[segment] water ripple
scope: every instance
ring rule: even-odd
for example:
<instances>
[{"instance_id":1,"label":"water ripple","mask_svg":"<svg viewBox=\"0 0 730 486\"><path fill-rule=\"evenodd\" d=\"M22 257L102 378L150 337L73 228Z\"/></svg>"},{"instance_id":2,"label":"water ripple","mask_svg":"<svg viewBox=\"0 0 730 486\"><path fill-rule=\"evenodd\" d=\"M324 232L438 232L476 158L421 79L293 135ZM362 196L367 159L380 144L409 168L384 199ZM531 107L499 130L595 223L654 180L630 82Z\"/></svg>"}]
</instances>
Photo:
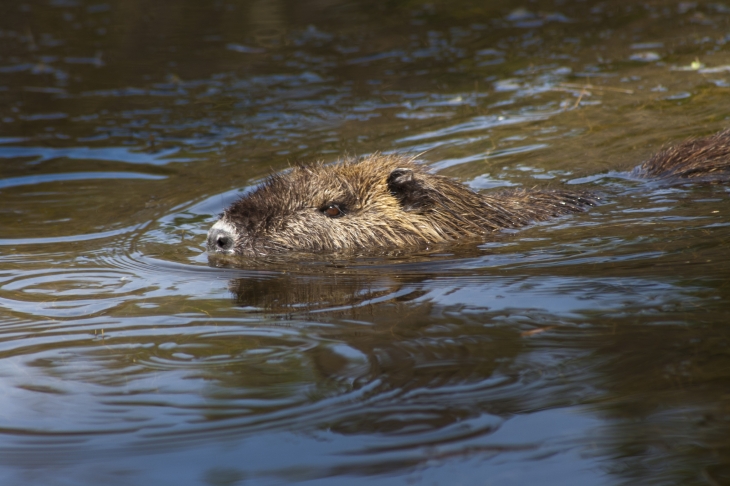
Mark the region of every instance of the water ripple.
<instances>
[{"instance_id":1,"label":"water ripple","mask_svg":"<svg viewBox=\"0 0 730 486\"><path fill-rule=\"evenodd\" d=\"M62 173L27 176L0 179L0 189L8 187L39 184L49 182L69 181L95 179L136 179L157 180L166 179L167 176L127 172L76 172L74 173Z\"/></svg>"},{"instance_id":2,"label":"water ripple","mask_svg":"<svg viewBox=\"0 0 730 486\"><path fill-rule=\"evenodd\" d=\"M106 147L100 148L78 147L63 148L43 147L33 147L1 146L0 151L0 158L12 158L33 157L37 163L60 158L113 161L140 164L164 165L170 162L182 162L190 159L170 157L181 151L179 147L160 150L153 153L139 151L129 147Z\"/></svg>"},{"instance_id":3,"label":"water ripple","mask_svg":"<svg viewBox=\"0 0 730 486\"><path fill-rule=\"evenodd\" d=\"M129 226L115 230L111 230L102 232L86 234L81 234L57 237L31 238L20 238L4 239L0 238L0 246L10 246L12 245L22 247L30 245L53 244L59 243L78 242L115 237L136 232L150 223L144 223L139 225Z\"/></svg>"}]
</instances>

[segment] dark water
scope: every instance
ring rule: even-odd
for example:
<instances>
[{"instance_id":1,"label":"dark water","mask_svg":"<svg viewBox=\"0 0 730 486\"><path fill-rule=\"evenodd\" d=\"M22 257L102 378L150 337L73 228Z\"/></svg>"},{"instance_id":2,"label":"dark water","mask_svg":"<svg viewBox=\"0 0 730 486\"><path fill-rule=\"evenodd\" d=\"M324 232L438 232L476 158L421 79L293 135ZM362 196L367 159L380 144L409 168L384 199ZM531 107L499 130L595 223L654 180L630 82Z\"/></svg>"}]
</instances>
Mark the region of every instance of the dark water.
<instances>
[{"instance_id":1,"label":"dark water","mask_svg":"<svg viewBox=\"0 0 730 486\"><path fill-rule=\"evenodd\" d=\"M730 125L730 6L700 2L544 1L524 2L164 1L43 0L0 4L0 483L4 485L223 485L301 483L320 484L730 484L730 202L727 185L664 187L627 181L621 174L667 143L715 132ZM607 203L587 213L500 236L489 242L411 253L218 264L203 254L204 233L224 206L268 174L298 160L335 160L343 153L362 155L377 151L425 152L425 163L478 189L568 185L605 194Z\"/></svg>"}]
</instances>

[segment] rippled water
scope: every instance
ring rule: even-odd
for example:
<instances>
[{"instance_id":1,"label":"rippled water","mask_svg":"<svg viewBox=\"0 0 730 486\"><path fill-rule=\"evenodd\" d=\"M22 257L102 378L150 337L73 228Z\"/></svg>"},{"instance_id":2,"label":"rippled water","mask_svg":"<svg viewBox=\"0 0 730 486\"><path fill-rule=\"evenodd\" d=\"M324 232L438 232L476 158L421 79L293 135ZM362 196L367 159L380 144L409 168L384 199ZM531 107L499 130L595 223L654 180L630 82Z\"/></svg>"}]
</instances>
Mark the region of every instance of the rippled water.
<instances>
[{"instance_id":1,"label":"rippled water","mask_svg":"<svg viewBox=\"0 0 730 486\"><path fill-rule=\"evenodd\" d=\"M730 482L730 252L730 185L665 187L628 180L624 172L666 144L728 127L730 75L730 7L692 2L496 2L184 1L172 2L41 0L0 5L0 483L5 484L361 484L725 484ZM205 233L223 207L271 173L299 160L335 160L342 154L363 155L377 151L423 152L424 163L477 189L567 185L601 193L605 203L587 213L472 243L415 252L228 262L209 259L203 251Z\"/></svg>"}]
</instances>

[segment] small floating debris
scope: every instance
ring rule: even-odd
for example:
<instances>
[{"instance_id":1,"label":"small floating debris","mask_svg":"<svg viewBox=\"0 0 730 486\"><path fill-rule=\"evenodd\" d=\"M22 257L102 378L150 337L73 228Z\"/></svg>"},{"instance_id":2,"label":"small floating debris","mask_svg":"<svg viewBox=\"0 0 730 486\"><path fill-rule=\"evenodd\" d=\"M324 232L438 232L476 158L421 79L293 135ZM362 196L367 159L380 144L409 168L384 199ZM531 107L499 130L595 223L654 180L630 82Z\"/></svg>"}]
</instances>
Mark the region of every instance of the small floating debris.
<instances>
[{"instance_id":1,"label":"small floating debris","mask_svg":"<svg viewBox=\"0 0 730 486\"><path fill-rule=\"evenodd\" d=\"M609 91L627 94L634 94L634 91L630 89L619 88L607 86L601 86L590 84L564 83L559 83L555 86L558 88L571 89L603 91Z\"/></svg>"},{"instance_id":2,"label":"small floating debris","mask_svg":"<svg viewBox=\"0 0 730 486\"><path fill-rule=\"evenodd\" d=\"M676 71L699 71L703 70L704 72L705 65L697 58L688 65L684 66L674 66L669 69ZM723 66L726 68L730 68L730 66ZM726 69L724 69L716 72L721 72Z\"/></svg>"}]
</instances>

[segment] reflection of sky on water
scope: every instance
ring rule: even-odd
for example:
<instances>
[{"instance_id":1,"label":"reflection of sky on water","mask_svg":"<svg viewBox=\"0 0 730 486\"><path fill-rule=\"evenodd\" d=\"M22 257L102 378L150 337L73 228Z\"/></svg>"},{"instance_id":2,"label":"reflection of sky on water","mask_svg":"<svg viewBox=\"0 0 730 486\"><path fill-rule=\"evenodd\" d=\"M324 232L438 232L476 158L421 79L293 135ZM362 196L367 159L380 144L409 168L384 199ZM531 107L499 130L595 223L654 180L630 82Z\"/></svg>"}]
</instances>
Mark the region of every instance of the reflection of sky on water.
<instances>
[{"instance_id":1,"label":"reflection of sky on water","mask_svg":"<svg viewBox=\"0 0 730 486\"><path fill-rule=\"evenodd\" d=\"M125 470L129 481L148 480L161 484L168 482L185 482L195 477L214 482L254 481L261 484L276 484L283 481L307 484L341 484L343 473L348 484L403 484L403 480L432 482L437 484L459 482L472 484L483 481L485 464L489 465L489 479L497 484L518 485L528 481L556 483L563 485L610 484L609 480L595 477L594 470L601 467L600 460L583 457L589 445L574 446L566 445L593 432L601 423L583 414L564 410L549 410L527 415L513 417L503 422L493 417L485 417L463 425L476 428L499 427L489 438L480 437L443 447L419 447L396 454L388 453L366 452L373 441L369 435L343 436L322 431L310 435L319 445L313 449L298 433L282 432L264 432L246 440L229 439L206 447L179 450L174 453L131 449L127 454L111 458L103 456L88 458L93 466L81 470L64 467L64 457L53 458L67 479L81 482L110 480L110 475L102 471ZM405 478L391 477L390 471L404 467L411 471ZM27 467L34 467L36 461L26 458L14 458ZM4 477L11 482L24 476L5 471Z\"/></svg>"},{"instance_id":2,"label":"reflection of sky on water","mask_svg":"<svg viewBox=\"0 0 730 486\"><path fill-rule=\"evenodd\" d=\"M670 284L638 279L587 279L532 276L528 278L518 279L503 278L486 282L471 279L454 282L437 282L421 299L432 301L441 306L465 306L497 312L503 312L511 310L545 312L551 315L576 318L585 312L608 312L626 305L637 310L648 300L652 300L654 305L660 305L662 300L673 302L679 297L677 287ZM461 286L455 288L455 283Z\"/></svg>"},{"instance_id":3,"label":"reflection of sky on water","mask_svg":"<svg viewBox=\"0 0 730 486\"><path fill-rule=\"evenodd\" d=\"M178 158L168 158L180 150L176 148L154 153L135 152L129 148L119 147L92 148L84 147L62 148L25 147L2 146L0 150L0 158L33 158L32 164L59 158L66 158L82 160L100 160L139 164L162 165L167 163L185 161Z\"/></svg>"}]
</instances>

